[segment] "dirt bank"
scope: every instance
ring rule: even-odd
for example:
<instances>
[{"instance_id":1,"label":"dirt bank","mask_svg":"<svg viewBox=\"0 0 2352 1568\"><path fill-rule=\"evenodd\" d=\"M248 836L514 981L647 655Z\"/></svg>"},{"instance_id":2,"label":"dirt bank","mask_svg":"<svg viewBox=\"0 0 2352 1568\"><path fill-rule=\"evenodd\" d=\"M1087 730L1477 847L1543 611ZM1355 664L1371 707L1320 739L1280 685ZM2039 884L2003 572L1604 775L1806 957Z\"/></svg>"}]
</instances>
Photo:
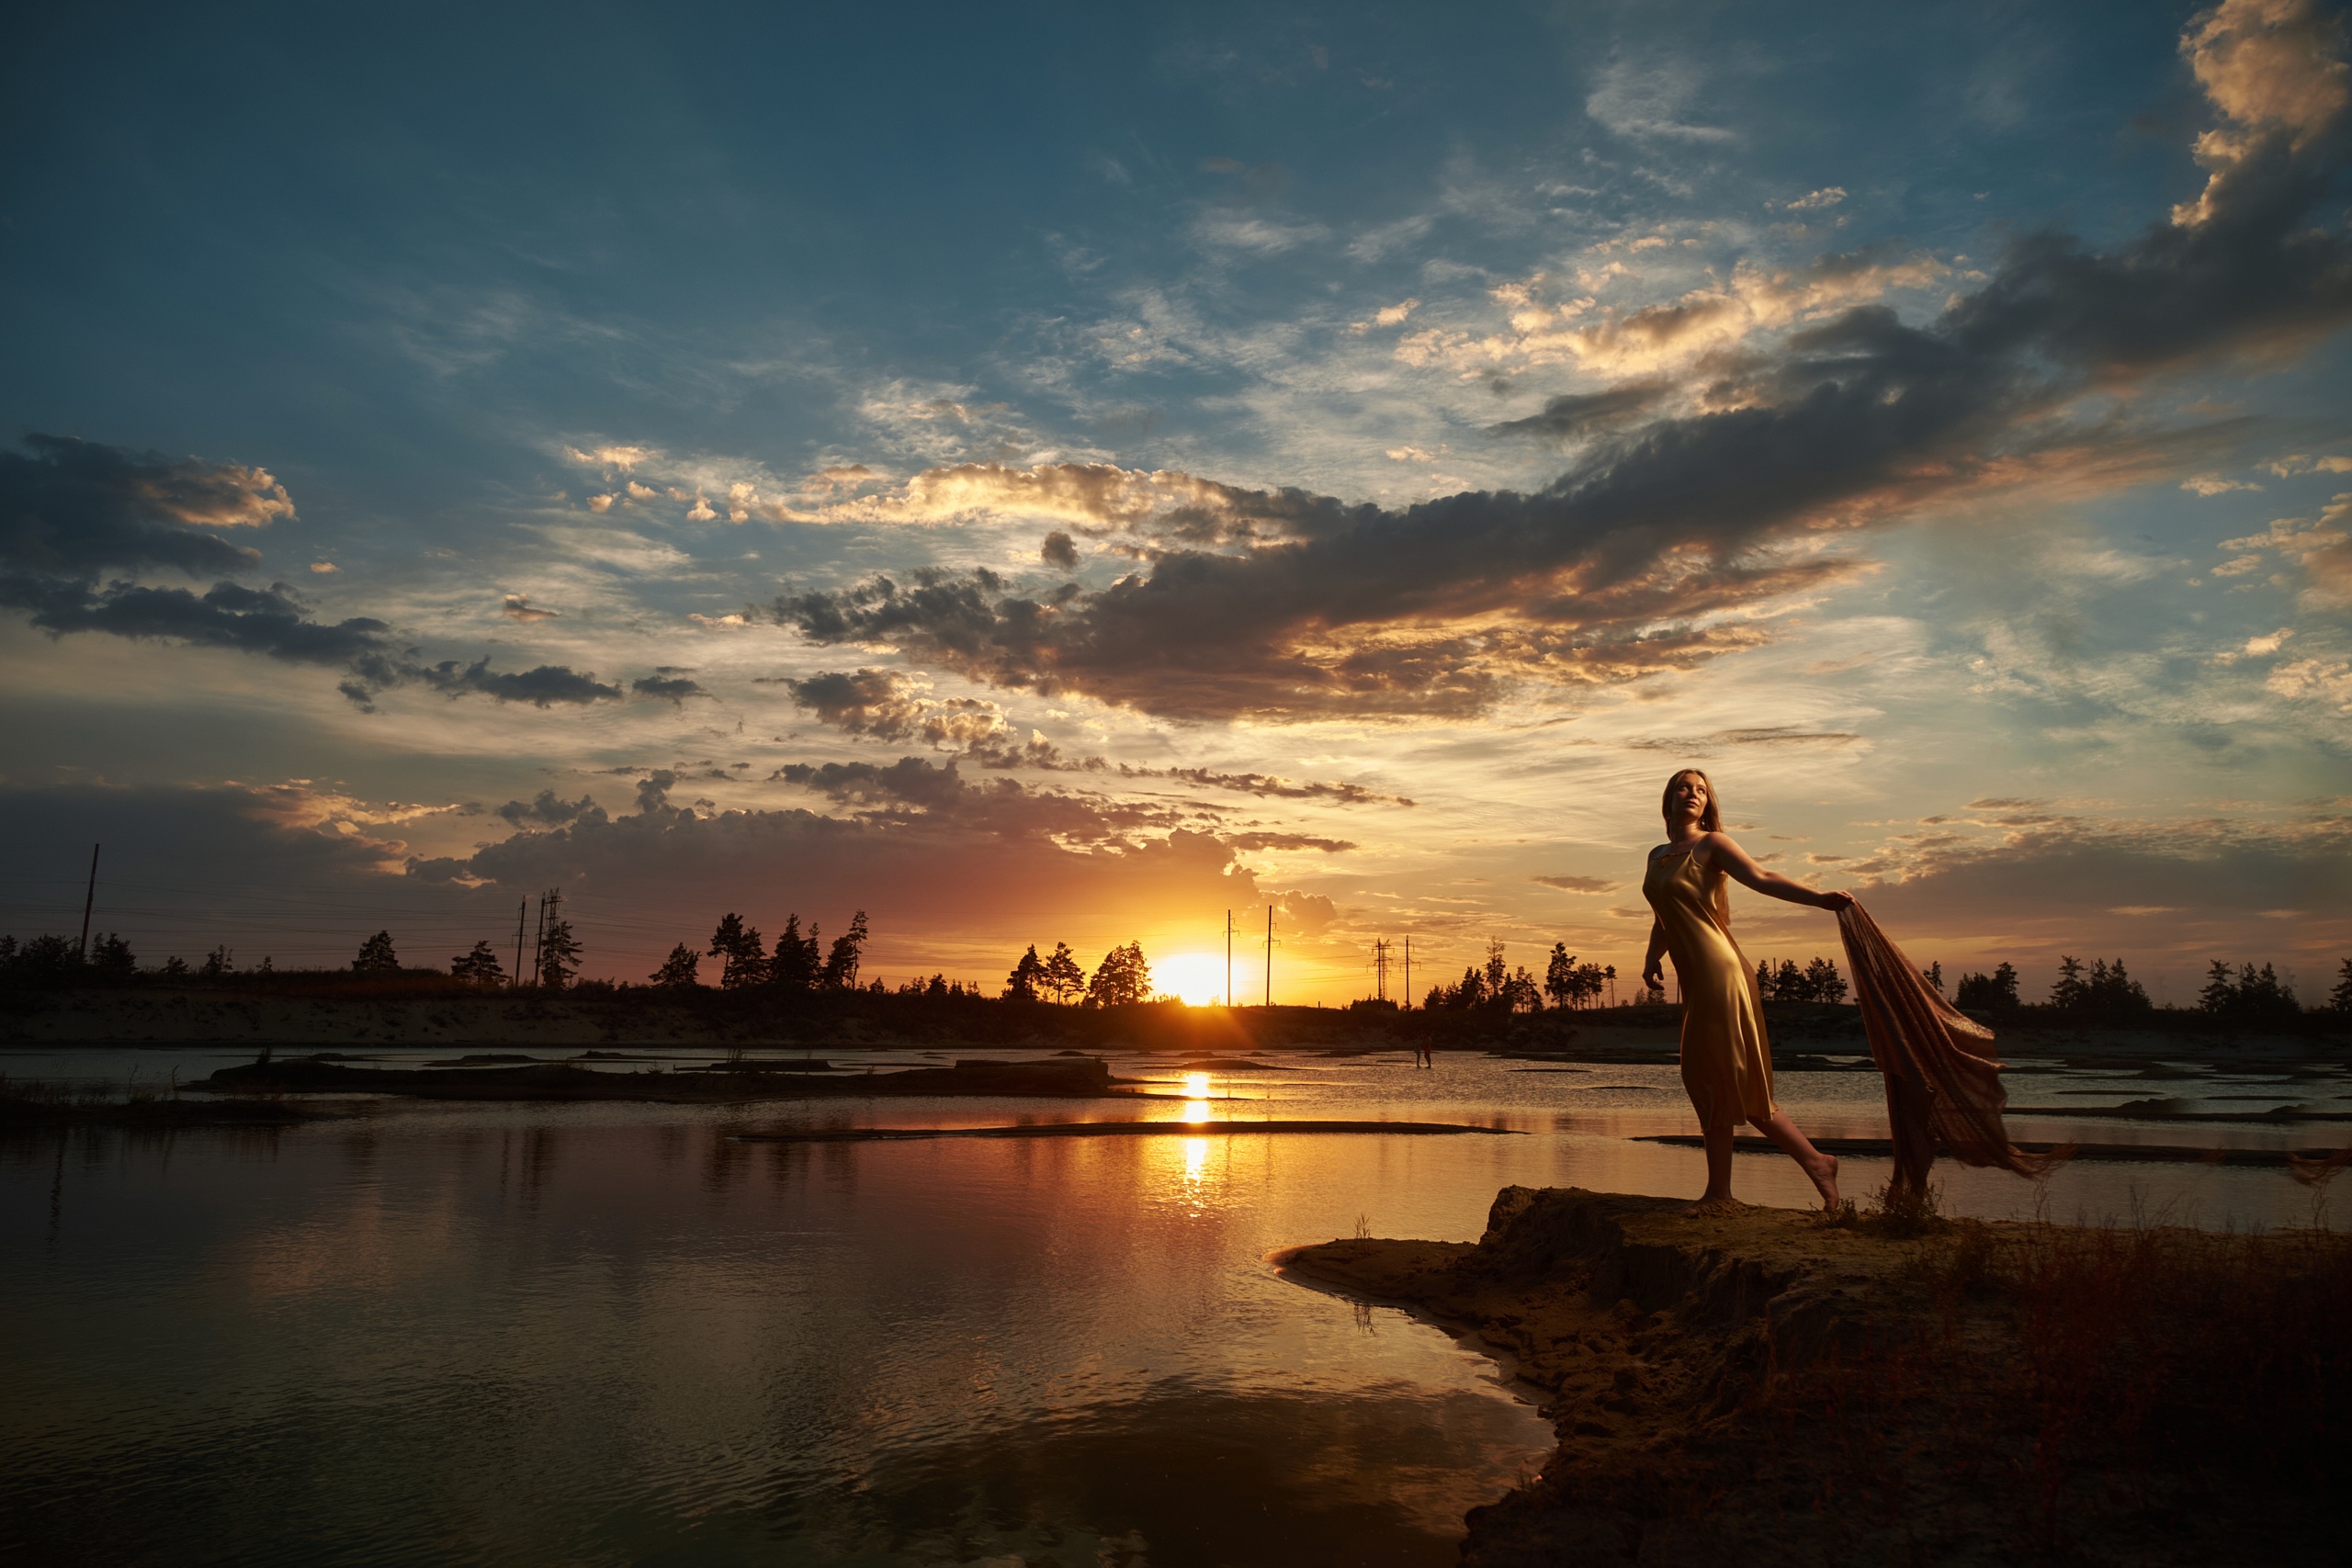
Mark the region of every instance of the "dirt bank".
<instances>
[{"instance_id":1,"label":"dirt bank","mask_svg":"<svg viewBox=\"0 0 2352 1568\"><path fill-rule=\"evenodd\" d=\"M1872 1218L1834 1225L1816 1216L1758 1208L1692 1216L1668 1200L1511 1187L1499 1195L1477 1245L1348 1239L1295 1250L1276 1259L1300 1280L1412 1307L1492 1347L1526 1381L1546 1391L1561 1446L1538 1480L1470 1516L1463 1562L1492 1568L1559 1563L2222 1563L2337 1559L2351 1518L2341 1485L2352 1362L2338 1320L2352 1282L2352 1242L2312 1232L2260 1237Z\"/></svg>"}]
</instances>

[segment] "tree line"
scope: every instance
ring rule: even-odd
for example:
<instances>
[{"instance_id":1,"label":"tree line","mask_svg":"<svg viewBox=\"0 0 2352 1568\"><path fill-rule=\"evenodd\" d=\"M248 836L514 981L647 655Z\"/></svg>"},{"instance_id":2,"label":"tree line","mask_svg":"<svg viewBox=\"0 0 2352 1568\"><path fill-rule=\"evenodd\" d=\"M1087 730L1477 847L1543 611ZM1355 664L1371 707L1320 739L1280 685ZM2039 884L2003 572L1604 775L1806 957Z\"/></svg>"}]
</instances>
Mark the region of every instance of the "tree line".
<instances>
[{"instance_id":1,"label":"tree line","mask_svg":"<svg viewBox=\"0 0 2352 1568\"><path fill-rule=\"evenodd\" d=\"M699 987L702 959L718 959L719 989L790 992L864 990L872 994L981 998L982 989L936 974L889 988L880 979L860 986L861 959L870 933L865 910L828 944L814 919L804 929L791 912L773 946L736 911L723 915L705 946L678 942L648 980L660 988ZM216 946L196 965L175 954L155 969L143 969L127 939L107 931L83 944L50 932L24 941L0 934L0 987L23 988L155 982L197 983L277 974L271 958L241 972L228 946ZM576 982L584 948L561 911L562 894L549 892L521 954L520 977L512 981L498 949L485 939L451 959L447 971L405 966L388 929L365 939L345 973L368 980L446 975L459 983L489 989L519 983L558 989ZM1421 1004L1428 1010L1489 1009L1515 1013L1616 1004L1615 968L1581 961L1555 942L1542 977L1508 963L1504 942L1495 940L1483 964L1466 966L1459 982L1431 986ZM1046 956L1031 943L1009 972L1000 999L1110 1007L1152 1000L1150 967L1138 941L1112 948L1090 974L1063 942ZM2352 1017L2352 957L2346 957L2325 1000L2307 1010L2272 964L2211 962L2195 1010L2225 1021L2260 1022L2293 1019L2307 1010ZM2065 954L2043 1005L2054 1010L2119 1015L2154 1011L2154 1003L2120 958L2088 962ZM1807 963L1758 961L1754 980L1763 1000L1843 1003L1851 987L1834 962L1817 955ZM2001 1013L2023 1007L2017 968L2004 961L1988 973L1963 973L1950 995L1965 1010ZM1939 962L1921 973L1940 995L1946 985ZM1636 989L1636 1002L1662 1002L1664 994Z\"/></svg>"}]
</instances>

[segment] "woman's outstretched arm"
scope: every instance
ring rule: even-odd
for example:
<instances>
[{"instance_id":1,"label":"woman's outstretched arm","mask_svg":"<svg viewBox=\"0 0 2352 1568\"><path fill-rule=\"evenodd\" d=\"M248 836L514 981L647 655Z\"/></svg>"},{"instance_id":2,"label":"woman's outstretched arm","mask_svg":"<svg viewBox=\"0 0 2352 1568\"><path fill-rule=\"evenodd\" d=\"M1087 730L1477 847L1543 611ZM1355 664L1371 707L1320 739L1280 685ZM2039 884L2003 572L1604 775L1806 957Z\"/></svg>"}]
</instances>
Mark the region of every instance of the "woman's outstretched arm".
<instances>
[{"instance_id":1,"label":"woman's outstretched arm","mask_svg":"<svg viewBox=\"0 0 2352 1568\"><path fill-rule=\"evenodd\" d=\"M1790 878L1760 866L1726 834L1717 830L1704 836L1711 865L1723 870L1746 887L1778 899L1833 910L1842 909L1854 902L1850 895L1841 891L1822 892L1808 888Z\"/></svg>"}]
</instances>

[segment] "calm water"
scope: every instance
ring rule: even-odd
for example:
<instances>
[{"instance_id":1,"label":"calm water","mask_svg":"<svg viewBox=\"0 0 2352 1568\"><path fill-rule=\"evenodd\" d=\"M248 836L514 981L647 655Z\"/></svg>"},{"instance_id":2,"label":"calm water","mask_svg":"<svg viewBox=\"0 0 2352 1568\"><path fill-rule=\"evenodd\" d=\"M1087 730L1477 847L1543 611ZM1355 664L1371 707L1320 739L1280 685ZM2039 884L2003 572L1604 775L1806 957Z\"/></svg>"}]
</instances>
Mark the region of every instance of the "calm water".
<instances>
[{"instance_id":1,"label":"calm water","mask_svg":"<svg viewBox=\"0 0 2352 1568\"><path fill-rule=\"evenodd\" d=\"M1550 1431L1492 1364L1430 1326L1287 1282L1261 1260L1271 1248L1355 1232L1467 1240L1506 1182L1695 1192L1700 1156L1625 1138L1687 1124L1671 1068L1601 1066L1566 1074L1476 1057L1418 1073L1398 1060L1275 1057L1295 1070L1187 1085L1141 1108L1043 1102L836 1102L786 1109L385 1107L368 1119L274 1134L82 1134L0 1142L0 1553L17 1561L1207 1564L1451 1562L1464 1509L1496 1496L1550 1450ZM2043 1190L2000 1174L1946 1171L1950 1205L1980 1213L2307 1224L2312 1199L2277 1171L2137 1165L2068 1168ZM1379 1116L1502 1124L1521 1136L1295 1138L1220 1130L1199 1137L809 1145L740 1144L728 1132L798 1124L967 1124L1135 1114ZM2160 1093L2232 1110L2341 1101L2341 1076L2140 1082L2053 1069L2012 1077L2017 1103L2114 1103ZM1826 1134L1884 1134L1872 1075L1786 1075L1781 1092L1800 1122ZM198 1077L221 1060L205 1053L13 1053L12 1076ZM2317 1145L2346 1129L2032 1122L2019 1135ZM1739 1164L1743 1197L1794 1205L1807 1195L1792 1167L1758 1157ZM1849 1190L1866 1194L1885 1171L1852 1161Z\"/></svg>"}]
</instances>

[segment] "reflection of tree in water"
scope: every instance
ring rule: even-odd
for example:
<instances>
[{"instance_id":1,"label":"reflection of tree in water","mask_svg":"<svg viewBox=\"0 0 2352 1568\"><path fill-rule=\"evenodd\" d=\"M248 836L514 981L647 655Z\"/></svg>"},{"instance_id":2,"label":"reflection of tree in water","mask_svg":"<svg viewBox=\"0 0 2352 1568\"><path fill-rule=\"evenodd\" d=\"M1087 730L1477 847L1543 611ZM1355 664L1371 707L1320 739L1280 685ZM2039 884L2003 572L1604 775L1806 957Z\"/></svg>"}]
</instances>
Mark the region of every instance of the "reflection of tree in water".
<instances>
[{"instance_id":1,"label":"reflection of tree in water","mask_svg":"<svg viewBox=\"0 0 2352 1568\"><path fill-rule=\"evenodd\" d=\"M747 1156L747 1146L727 1136L723 1130L714 1129L710 1133L705 1159L702 1184L705 1190L716 1193L727 1190L743 1172Z\"/></svg>"}]
</instances>

